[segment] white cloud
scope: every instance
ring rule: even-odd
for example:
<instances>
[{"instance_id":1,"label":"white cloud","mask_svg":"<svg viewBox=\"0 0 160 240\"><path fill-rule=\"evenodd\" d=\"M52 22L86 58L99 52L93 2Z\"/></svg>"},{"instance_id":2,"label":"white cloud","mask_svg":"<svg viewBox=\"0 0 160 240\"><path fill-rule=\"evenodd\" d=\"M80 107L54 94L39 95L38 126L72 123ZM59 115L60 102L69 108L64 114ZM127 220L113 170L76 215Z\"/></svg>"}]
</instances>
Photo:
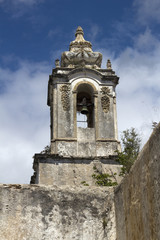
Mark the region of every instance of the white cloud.
<instances>
[{"instance_id":1,"label":"white cloud","mask_svg":"<svg viewBox=\"0 0 160 240\"><path fill-rule=\"evenodd\" d=\"M14 0L14 2L18 1L16 2L18 3L31 4L33 4L41 2L41 0L18 0ZM12 0L12 1L13 1L13 0Z\"/></svg>"},{"instance_id":2,"label":"white cloud","mask_svg":"<svg viewBox=\"0 0 160 240\"><path fill-rule=\"evenodd\" d=\"M96 51L100 51L103 55L103 63L102 67L106 69L106 63L108 58L112 59L111 60L113 69L120 78L119 83L117 87L117 94L118 124L119 132L123 132L122 131L132 127L136 128L142 137L142 145L147 141L152 131L152 122L159 122L160 120L160 64L159 60L160 56L160 43L159 39L154 36L149 28L144 31L145 32L133 37L134 43L132 47L127 47L123 50L119 56L115 56L114 52L110 52L109 49L96 49Z\"/></svg>"},{"instance_id":3,"label":"white cloud","mask_svg":"<svg viewBox=\"0 0 160 240\"><path fill-rule=\"evenodd\" d=\"M157 52L157 47L159 50L159 40L152 34L151 29L147 28L146 29L144 32L145 33L140 33L138 37L139 38L133 38L135 47L137 49L144 52L144 51L147 52L153 52L155 49Z\"/></svg>"},{"instance_id":4,"label":"white cloud","mask_svg":"<svg viewBox=\"0 0 160 240\"><path fill-rule=\"evenodd\" d=\"M46 104L48 75L49 75L50 69L45 63L35 64L30 64L26 62L21 62L20 67L15 71L0 68L0 83L1 87L0 100L0 141L1 171L0 182L5 183L29 183L32 172L32 164L33 160L32 157L35 152L40 152L49 142L49 109Z\"/></svg>"},{"instance_id":5,"label":"white cloud","mask_svg":"<svg viewBox=\"0 0 160 240\"><path fill-rule=\"evenodd\" d=\"M127 129L125 128L135 127L141 133L143 140L143 144L145 143L149 136L152 130L152 121L160 122L160 106L159 108L160 100L160 64L159 60L160 54L160 42L155 37L151 35L151 32L147 30L144 34L141 34L134 39L136 43L134 47L125 49L117 59L113 59L113 65L116 72L120 77L120 82L117 88L118 96L117 105L118 103L118 111L119 127L120 131Z\"/></svg>"},{"instance_id":6,"label":"white cloud","mask_svg":"<svg viewBox=\"0 0 160 240\"><path fill-rule=\"evenodd\" d=\"M37 4L43 1L44 0L7 0L3 1L5 0L0 0L0 3L4 3L5 1L6 4L10 4L15 5L21 4L29 6L36 4Z\"/></svg>"},{"instance_id":7,"label":"white cloud","mask_svg":"<svg viewBox=\"0 0 160 240\"><path fill-rule=\"evenodd\" d=\"M24 14L24 13L28 12L35 6L45 1L43 0L0 0L0 8L1 6L3 10L10 13L11 15L11 17L17 18L23 16Z\"/></svg>"},{"instance_id":8,"label":"white cloud","mask_svg":"<svg viewBox=\"0 0 160 240\"><path fill-rule=\"evenodd\" d=\"M137 13L139 21L140 22L143 24L148 24L149 21L154 20L160 23L160 1L158 0L134 0L134 5L136 8Z\"/></svg>"},{"instance_id":9,"label":"white cloud","mask_svg":"<svg viewBox=\"0 0 160 240\"><path fill-rule=\"evenodd\" d=\"M93 24L90 24L89 33L88 31L88 36L90 40L91 43L94 44L96 37L100 34L101 30L101 27L99 25L95 24L91 23Z\"/></svg>"},{"instance_id":10,"label":"white cloud","mask_svg":"<svg viewBox=\"0 0 160 240\"><path fill-rule=\"evenodd\" d=\"M49 30L48 35L48 37L53 39L53 37L56 37L60 35L61 37L62 35L62 33L60 28L55 28L57 29L52 30L54 29Z\"/></svg>"}]
</instances>

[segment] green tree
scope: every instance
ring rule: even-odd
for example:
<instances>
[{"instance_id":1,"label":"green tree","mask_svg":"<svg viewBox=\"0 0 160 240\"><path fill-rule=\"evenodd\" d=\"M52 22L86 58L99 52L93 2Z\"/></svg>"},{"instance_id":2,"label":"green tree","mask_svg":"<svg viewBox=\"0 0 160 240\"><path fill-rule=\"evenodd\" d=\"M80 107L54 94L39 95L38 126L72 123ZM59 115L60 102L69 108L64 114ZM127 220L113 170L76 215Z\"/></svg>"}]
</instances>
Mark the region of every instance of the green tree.
<instances>
[{"instance_id":1,"label":"green tree","mask_svg":"<svg viewBox=\"0 0 160 240\"><path fill-rule=\"evenodd\" d=\"M140 150L141 139L139 136L139 135L134 128L124 130L121 136L122 146L122 152L117 151L118 155L118 157L117 161L122 165L121 174L122 175L123 175L129 172L131 167L136 159Z\"/></svg>"}]
</instances>

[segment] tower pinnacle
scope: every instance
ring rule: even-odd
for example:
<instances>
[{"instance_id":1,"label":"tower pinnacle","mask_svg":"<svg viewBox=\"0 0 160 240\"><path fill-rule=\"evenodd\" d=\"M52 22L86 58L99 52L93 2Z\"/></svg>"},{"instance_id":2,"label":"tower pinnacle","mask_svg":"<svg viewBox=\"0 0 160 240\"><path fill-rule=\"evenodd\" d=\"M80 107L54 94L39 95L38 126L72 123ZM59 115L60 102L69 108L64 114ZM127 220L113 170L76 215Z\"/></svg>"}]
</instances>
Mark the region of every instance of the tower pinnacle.
<instances>
[{"instance_id":1,"label":"tower pinnacle","mask_svg":"<svg viewBox=\"0 0 160 240\"><path fill-rule=\"evenodd\" d=\"M76 37L74 41L71 42L69 47L69 51L63 52L61 58L61 65L62 67L66 67L73 68L80 67L84 66L88 68L97 69L101 68L102 56L102 54L98 52L93 52L92 49L92 44L84 39L84 33L82 27L79 26L76 31L75 36Z\"/></svg>"}]
</instances>

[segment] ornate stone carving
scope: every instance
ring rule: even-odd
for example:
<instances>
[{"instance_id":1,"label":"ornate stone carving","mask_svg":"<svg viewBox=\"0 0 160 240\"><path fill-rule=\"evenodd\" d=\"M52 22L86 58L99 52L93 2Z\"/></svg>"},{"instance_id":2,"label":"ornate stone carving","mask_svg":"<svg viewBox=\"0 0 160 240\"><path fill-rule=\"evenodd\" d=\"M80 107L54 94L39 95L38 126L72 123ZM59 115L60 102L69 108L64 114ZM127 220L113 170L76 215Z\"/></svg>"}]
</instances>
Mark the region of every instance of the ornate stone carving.
<instances>
[{"instance_id":1,"label":"ornate stone carving","mask_svg":"<svg viewBox=\"0 0 160 240\"><path fill-rule=\"evenodd\" d=\"M78 27L75 35L76 39L70 43L70 46L69 51L63 52L61 58L61 66L64 67L74 67L83 66L91 68L100 68L101 66L102 58L102 54L98 52L93 52L92 49L92 44L88 41L85 40L83 36L84 35L83 30L81 27Z\"/></svg>"},{"instance_id":2,"label":"ornate stone carving","mask_svg":"<svg viewBox=\"0 0 160 240\"><path fill-rule=\"evenodd\" d=\"M70 108L70 100L69 96L70 88L68 85L63 85L60 87L61 95L61 100L63 108L64 111L68 111Z\"/></svg>"},{"instance_id":3,"label":"ornate stone carving","mask_svg":"<svg viewBox=\"0 0 160 240\"><path fill-rule=\"evenodd\" d=\"M106 96L101 97L101 103L103 111L104 112L106 113L109 112L110 102L110 98L109 97L105 95Z\"/></svg>"},{"instance_id":4,"label":"ornate stone carving","mask_svg":"<svg viewBox=\"0 0 160 240\"><path fill-rule=\"evenodd\" d=\"M55 62L55 67L57 67L55 68L60 67L60 63L59 59L56 59Z\"/></svg>"},{"instance_id":5,"label":"ornate stone carving","mask_svg":"<svg viewBox=\"0 0 160 240\"><path fill-rule=\"evenodd\" d=\"M108 95L110 94L110 89L107 87L102 87L101 89L101 93L104 95L101 97L101 104L103 111L103 112L108 113L109 112L110 104L110 99Z\"/></svg>"},{"instance_id":6,"label":"ornate stone carving","mask_svg":"<svg viewBox=\"0 0 160 240\"><path fill-rule=\"evenodd\" d=\"M107 69L112 69L111 62L108 58L107 63Z\"/></svg>"},{"instance_id":7,"label":"ornate stone carving","mask_svg":"<svg viewBox=\"0 0 160 240\"><path fill-rule=\"evenodd\" d=\"M108 94L109 96L110 92L110 91L109 87L102 87L101 89L101 93L104 94Z\"/></svg>"}]
</instances>

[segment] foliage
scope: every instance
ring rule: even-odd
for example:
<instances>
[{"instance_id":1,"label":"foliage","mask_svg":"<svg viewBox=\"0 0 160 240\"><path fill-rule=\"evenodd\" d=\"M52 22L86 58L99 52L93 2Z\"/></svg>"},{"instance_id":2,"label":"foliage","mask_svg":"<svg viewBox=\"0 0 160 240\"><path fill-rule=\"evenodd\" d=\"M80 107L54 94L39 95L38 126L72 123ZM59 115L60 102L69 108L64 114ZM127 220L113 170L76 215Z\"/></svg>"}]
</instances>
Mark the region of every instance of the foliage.
<instances>
[{"instance_id":1,"label":"foliage","mask_svg":"<svg viewBox=\"0 0 160 240\"><path fill-rule=\"evenodd\" d=\"M103 223L103 228L105 231L105 229L107 225L107 221L105 216L103 219L102 225Z\"/></svg>"},{"instance_id":2,"label":"foliage","mask_svg":"<svg viewBox=\"0 0 160 240\"><path fill-rule=\"evenodd\" d=\"M124 131L123 132L121 137L122 143L122 147L123 151L121 152L117 151L118 155L118 159L117 161L124 167L122 167L120 175L122 175L122 176L130 171L130 169L137 157L140 150L140 146L141 140L138 134L134 128L130 128L132 129L128 129Z\"/></svg>"},{"instance_id":3,"label":"foliage","mask_svg":"<svg viewBox=\"0 0 160 240\"><path fill-rule=\"evenodd\" d=\"M95 172L92 176L96 181L96 184L99 186L115 186L117 185L117 181L112 182L114 181L112 181L113 176L116 181L115 177L116 173L111 175L107 173L103 173L101 172L94 166L93 168Z\"/></svg>"},{"instance_id":4,"label":"foliage","mask_svg":"<svg viewBox=\"0 0 160 240\"><path fill-rule=\"evenodd\" d=\"M90 185L85 182L87 181L82 181L81 184L83 184L84 186L88 186Z\"/></svg>"},{"instance_id":5,"label":"foliage","mask_svg":"<svg viewBox=\"0 0 160 240\"><path fill-rule=\"evenodd\" d=\"M45 150L43 150L39 153L44 154L50 154L51 152L51 148L48 144L44 149Z\"/></svg>"}]
</instances>

